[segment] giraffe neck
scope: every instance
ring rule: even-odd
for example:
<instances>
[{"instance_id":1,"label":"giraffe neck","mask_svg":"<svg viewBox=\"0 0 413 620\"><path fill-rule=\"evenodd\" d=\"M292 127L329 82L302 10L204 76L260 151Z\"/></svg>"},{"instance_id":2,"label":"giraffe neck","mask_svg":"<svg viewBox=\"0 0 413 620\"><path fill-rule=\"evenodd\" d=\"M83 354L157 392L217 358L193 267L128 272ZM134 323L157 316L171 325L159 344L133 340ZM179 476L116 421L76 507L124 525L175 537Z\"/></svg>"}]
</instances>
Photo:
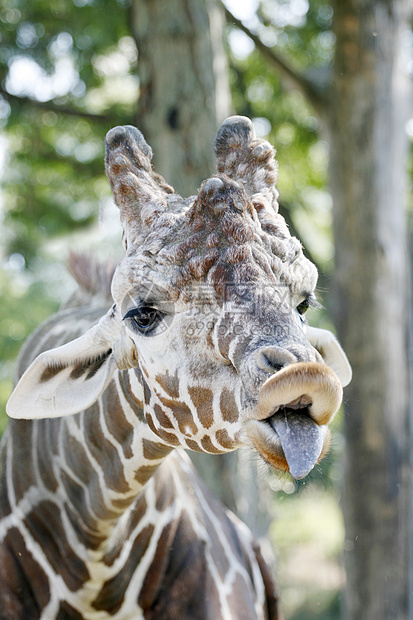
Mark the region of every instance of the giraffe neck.
<instances>
[{"instance_id":1,"label":"giraffe neck","mask_svg":"<svg viewBox=\"0 0 413 620\"><path fill-rule=\"evenodd\" d=\"M80 414L64 418L12 423L7 444L7 485L13 513L32 527L37 523L53 530L57 537L68 531L97 557L108 552L120 526L120 517L134 507L144 486L172 449L155 436L146 423L142 411L142 387L134 371L118 372L113 381L92 408Z\"/></svg>"}]
</instances>

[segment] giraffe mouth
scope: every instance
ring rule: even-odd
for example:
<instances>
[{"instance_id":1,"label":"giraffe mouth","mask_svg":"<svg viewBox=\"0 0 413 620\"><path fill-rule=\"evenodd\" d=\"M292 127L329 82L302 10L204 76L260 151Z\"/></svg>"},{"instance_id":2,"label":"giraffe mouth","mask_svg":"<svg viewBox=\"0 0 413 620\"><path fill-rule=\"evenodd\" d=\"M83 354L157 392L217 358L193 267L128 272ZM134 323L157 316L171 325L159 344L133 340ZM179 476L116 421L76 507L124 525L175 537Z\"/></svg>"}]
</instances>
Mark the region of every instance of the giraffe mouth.
<instances>
[{"instance_id":1,"label":"giraffe mouth","mask_svg":"<svg viewBox=\"0 0 413 620\"><path fill-rule=\"evenodd\" d=\"M254 447L266 461L275 468L290 472L294 478L299 479L307 475L328 451L330 443L330 432L327 426L339 408L342 400L342 389L338 378L328 366L318 363L297 363L286 367L273 375L264 383L260 390L252 419L247 420L247 434Z\"/></svg>"}]
</instances>

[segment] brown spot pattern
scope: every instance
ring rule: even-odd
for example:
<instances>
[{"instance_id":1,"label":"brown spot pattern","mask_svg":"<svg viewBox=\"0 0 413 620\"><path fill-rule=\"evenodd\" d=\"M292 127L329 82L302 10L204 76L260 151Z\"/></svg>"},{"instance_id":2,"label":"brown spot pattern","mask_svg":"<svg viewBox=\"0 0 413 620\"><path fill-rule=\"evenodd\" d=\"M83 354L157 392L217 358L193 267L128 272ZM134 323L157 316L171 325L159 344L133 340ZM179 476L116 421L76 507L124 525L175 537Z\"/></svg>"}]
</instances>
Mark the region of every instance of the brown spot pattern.
<instances>
[{"instance_id":1,"label":"brown spot pattern","mask_svg":"<svg viewBox=\"0 0 413 620\"><path fill-rule=\"evenodd\" d=\"M162 375L157 375L155 379L157 384L173 399L179 399L179 387L180 383L177 374L172 375L167 372L166 374Z\"/></svg>"},{"instance_id":2,"label":"brown spot pattern","mask_svg":"<svg viewBox=\"0 0 413 620\"><path fill-rule=\"evenodd\" d=\"M37 484L35 471L32 465L30 456L32 448L33 439L32 426L32 422L27 420L19 420L14 422L14 427L18 426L18 431L13 435L12 452L13 457L12 478L12 482L14 490L16 504L22 499L29 488Z\"/></svg>"},{"instance_id":3,"label":"brown spot pattern","mask_svg":"<svg viewBox=\"0 0 413 620\"><path fill-rule=\"evenodd\" d=\"M129 582L137 567L146 552L150 542L154 529L154 525L148 525L137 536L132 546L131 552L126 562L120 572L112 578L105 582L92 605L93 609L105 611L113 616L119 610L123 602L126 590L129 584Z\"/></svg>"},{"instance_id":4,"label":"brown spot pattern","mask_svg":"<svg viewBox=\"0 0 413 620\"><path fill-rule=\"evenodd\" d=\"M56 620L83 620L84 616L76 610L70 605L65 601L60 603L59 609L56 616Z\"/></svg>"},{"instance_id":5,"label":"brown spot pattern","mask_svg":"<svg viewBox=\"0 0 413 620\"><path fill-rule=\"evenodd\" d=\"M115 438L122 450L126 459L132 458L133 426L127 419L120 402L115 384L111 383L102 395L103 411L107 428L110 434ZM138 407L128 388L129 384L128 374L125 371L119 374L119 384L125 398L130 405L133 411L136 413L139 420L143 421L142 402Z\"/></svg>"},{"instance_id":6,"label":"brown spot pattern","mask_svg":"<svg viewBox=\"0 0 413 620\"><path fill-rule=\"evenodd\" d=\"M210 389L198 386L193 387L188 387L188 391L192 401L196 408L200 422L204 428L209 429L212 425L214 421L213 412L213 393Z\"/></svg>"},{"instance_id":7,"label":"brown spot pattern","mask_svg":"<svg viewBox=\"0 0 413 620\"><path fill-rule=\"evenodd\" d=\"M65 462L70 470L79 478L84 482L96 475L94 469L93 469L86 453L85 446L72 435L66 434L63 440L63 455Z\"/></svg>"},{"instance_id":8,"label":"brown spot pattern","mask_svg":"<svg viewBox=\"0 0 413 620\"><path fill-rule=\"evenodd\" d=\"M161 587L168 559L168 554L164 551L170 549L178 525L178 521L176 518L173 522L167 523L160 535L155 554L146 574L138 597L138 602L143 610L150 608L154 603L157 594Z\"/></svg>"},{"instance_id":9,"label":"brown spot pattern","mask_svg":"<svg viewBox=\"0 0 413 620\"><path fill-rule=\"evenodd\" d=\"M81 520L89 530L93 531L96 525L94 519L87 509L87 506L84 488L80 485L70 476L66 472L62 471L60 477L65 491L72 505L76 507L77 519Z\"/></svg>"},{"instance_id":10,"label":"brown spot pattern","mask_svg":"<svg viewBox=\"0 0 413 620\"><path fill-rule=\"evenodd\" d=\"M45 445L36 446L39 471L42 482L49 491L56 492L58 486L58 482L54 474L52 454L51 450L45 449ZM52 420L40 420L36 422L38 425L40 435L45 438L47 445L51 445L51 438L50 430Z\"/></svg>"},{"instance_id":11,"label":"brown spot pattern","mask_svg":"<svg viewBox=\"0 0 413 620\"><path fill-rule=\"evenodd\" d=\"M178 423L179 430L182 434L186 434L188 432L188 428L194 435L197 431L197 427L194 421L192 413L188 406L183 402L177 400L167 399L159 396L160 399L163 405L169 408L172 412L174 417Z\"/></svg>"},{"instance_id":12,"label":"brown spot pattern","mask_svg":"<svg viewBox=\"0 0 413 620\"><path fill-rule=\"evenodd\" d=\"M164 540L169 542L169 552L166 557L156 556L149 570L149 575L155 580L151 585L149 580L144 583L138 598L138 602L144 609L145 620L154 620L178 618L185 620L203 620L207 618L220 618L222 614L220 609L218 593L208 571L205 556L205 542L198 539L192 528L189 517L184 511L179 518L178 525L174 524L165 531Z\"/></svg>"},{"instance_id":13,"label":"brown spot pattern","mask_svg":"<svg viewBox=\"0 0 413 620\"><path fill-rule=\"evenodd\" d=\"M201 440L201 444L203 449L207 452L215 454L220 454L224 450L221 450L213 445L211 439L208 435L204 435L204 436Z\"/></svg>"},{"instance_id":14,"label":"brown spot pattern","mask_svg":"<svg viewBox=\"0 0 413 620\"><path fill-rule=\"evenodd\" d=\"M68 542L65 530L62 523L61 516L61 511L57 505L49 501L43 501L38 504L34 510L28 514L24 521L25 525L34 539L41 547L54 571L61 576L68 588L72 591L78 590L89 578L89 574L85 564L75 553Z\"/></svg>"},{"instance_id":15,"label":"brown spot pattern","mask_svg":"<svg viewBox=\"0 0 413 620\"><path fill-rule=\"evenodd\" d=\"M233 393L224 387L222 390L220 397L220 407L222 416L224 421L228 422L233 423L238 421L239 413L238 409Z\"/></svg>"},{"instance_id":16,"label":"brown spot pattern","mask_svg":"<svg viewBox=\"0 0 413 620\"><path fill-rule=\"evenodd\" d=\"M95 550L99 549L105 540L104 536L90 530L86 527L81 528L81 521L78 514L74 512L70 506L66 502L64 505L64 510L79 540L84 544L90 549Z\"/></svg>"},{"instance_id":17,"label":"brown spot pattern","mask_svg":"<svg viewBox=\"0 0 413 620\"><path fill-rule=\"evenodd\" d=\"M64 441L64 454L67 464L78 478L87 485L92 508L97 517L104 518L116 517L118 514L108 509L103 498L103 491L98 474L92 466L85 452L83 445L71 436L67 435ZM85 430L87 435L88 422L93 416L85 416ZM129 490L129 486L124 483L123 490ZM85 508L84 494L81 508ZM66 472L62 472L61 475L63 481ZM79 504L75 502L72 504L78 508ZM118 487L123 488L120 480ZM110 470L110 466L103 469ZM71 500L75 499L72 495Z\"/></svg>"},{"instance_id":18,"label":"brown spot pattern","mask_svg":"<svg viewBox=\"0 0 413 620\"><path fill-rule=\"evenodd\" d=\"M163 458L171 451L171 447L165 445L158 442L155 442L148 439L144 438L142 442L143 450L143 454L146 459L151 460L155 460Z\"/></svg>"},{"instance_id":19,"label":"brown spot pattern","mask_svg":"<svg viewBox=\"0 0 413 620\"><path fill-rule=\"evenodd\" d=\"M174 428L172 423L170 419L161 407L157 404L155 404L153 408L156 417L163 428L168 428L172 429Z\"/></svg>"},{"instance_id":20,"label":"brown spot pattern","mask_svg":"<svg viewBox=\"0 0 413 620\"><path fill-rule=\"evenodd\" d=\"M119 556L124 546L124 541L129 539L133 532L136 526L136 524L140 522L144 516L147 510L147 504L144 495L140 495L130 513L128 523L125 529L124 535L125 536L118 540L114 547L105 554L103 561L106 566L112 566L115 561Z\"/></svg>"},{"instance_id":21,"label":"brown spot pattern","mask_svg":"<svg viewBox=\"0 0 413 620\"><path fill-rule=\"evenodd\" d=\"M132 389L130 378L130 372L133 372L135 375L138 383L142 384L142 373L139 367L135 367L134 369L130 371L128 370L120 371L118 377L119 375L119 384L126 399L129 403L132 409L136 414L140 421L144 421L143 412L143 403L134 393ZM116 386L114 387L115 396L117 394ZM112 384L108 386L110 388Z\"/></svg>"},{"instance_id":22,"label":"brown spot pattern","mask_svg":"<svg viewBox=\"0 0 413 620\"><path fill-rule=\"evenodd\" d=\"M188 448L191 450L198 452L202 451L201 446L194 440L188 439L190 438L185 438L185 442L186 442Z\"/></svg>"},{"instance_id":23,"label":"brown spot pattern","mask_svg":"<svg viewBox=\"0 0 413 620\"><path fill-rule=\"evenodd\" d=\"M227 450L231 450L236 448L238 444L232 439L230 437L226 429L220 429L216 431L215 435L216 439L220 445L221 445Z\"/></svg>"},{"instance_id":24,"label":"brown spot pattern","mask_svg":"<svg viewBox=\"0 0 413 620\"><path fill-rule=\"evenodd\" d=\"M135 473L135 479L142 485L144 485L152 476L154 472L155 472L159 465L157 464L155 465L145 465L140 467Z\"/></svg>"},{"instance_id":25,"label":"brown spot pattern","mask_svg":"<svg viewBox=\"0 0 413 620\"><path fill-rule=\"evenodd\" d=\"M151 398L151 392L147 383L142 374L142 382L144 393L144 401L146 405L149 405Z\"/></svg>"},{"instance_id":26,"label":"brown spot pattern","mask_svg":"<svg viewBox=\"0 0 413 620\"><path fill-rule=\"evenodd\" d=\"M179 441L176 436L163 430L162 428L158 429L155 425L153 421L152 417L148 412L147 416L148 424L152 431L164 441L172 446L178 446L180 445Z\"/></svg>"},{"instance_id":27,"label":"brown spot pattern","mask_svg":"<svg viewBox=\"0 0 413 620\"><path fill-rule=\"evenodd\" d=\"M83 425L83 433L89 449L91 453L100 465L103 473L106 485L111 489L121 493L129 492L130 488L124 477L124 469L117 450L109 440L105 438L102 429L98 411L98 404L84 416ZM110 467L102 463L110 463Z\"/></svg>"},{"instance_id":28,"label":"brown spot pattern","mask_svg":"<svg viewBox=\"0 0 413 620\"><path fill-rule=\"evenodd\" d=\"M25 541L17 528L13 527L8 532L3 542L0 546L0 617L6 620L22 619L27 620L39 620L41 609L49 603L50 593L48 579L42 568L27 549Z\"/></svg>"}]
</instances>

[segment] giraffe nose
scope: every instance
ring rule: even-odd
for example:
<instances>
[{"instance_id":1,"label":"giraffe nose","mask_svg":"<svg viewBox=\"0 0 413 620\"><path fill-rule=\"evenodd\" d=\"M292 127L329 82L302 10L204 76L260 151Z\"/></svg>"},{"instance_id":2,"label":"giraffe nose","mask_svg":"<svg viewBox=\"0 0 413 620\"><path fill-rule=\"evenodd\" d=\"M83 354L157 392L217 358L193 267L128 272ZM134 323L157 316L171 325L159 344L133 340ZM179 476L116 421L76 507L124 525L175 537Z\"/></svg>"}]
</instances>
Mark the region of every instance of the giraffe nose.
<instances>
[{"instance_id":1,"label":"giraffe nose","mask_svg":"<svg viewBox=\"0 0 413 620\"><path fill-rule=\"evenodd\" d=\"M278 371L285 366L286 366L295 362L294 355L287 350L281 347L264 347L258 352L257 363L260 369L273 373Z\"/></svg>"},{"instance_id":2,"label":"giraffe nose","mask_svg":"<svg viewBox=\"0 0 413 620\"><path fill-rule=\"evenodd\" d=\"M267 372L274 373L291 364L299 362L324 362L316 350L311 347L297 346L290 350L279 346L267 346L260 349L257 356L257 364L259 368Z\"/></svg>"}]
</instances>

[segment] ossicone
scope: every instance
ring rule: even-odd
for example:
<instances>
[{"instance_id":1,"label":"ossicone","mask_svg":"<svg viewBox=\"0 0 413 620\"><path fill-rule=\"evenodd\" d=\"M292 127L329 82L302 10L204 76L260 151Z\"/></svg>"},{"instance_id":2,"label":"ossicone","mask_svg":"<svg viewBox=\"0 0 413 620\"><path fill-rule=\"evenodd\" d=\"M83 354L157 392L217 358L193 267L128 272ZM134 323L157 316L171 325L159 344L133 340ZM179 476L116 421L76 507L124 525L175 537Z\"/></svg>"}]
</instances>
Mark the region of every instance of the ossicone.
<instances>
[{"instance_id":1,"label":"ossicone","mask_svg":"<svg viewBox=\"0 0 413 620\"><path fill-rule=\"evenodd\" d=\"M152 155L152 150L145 140L141 132L135 127L128 125L113 128L107 134L105 144L106 151L105 158L105 167L107 176L110 183L115 202L120 211L121 221L123 229L123 239L125 248L140 245L146 237L153 222L159 215L167 210L167 197L173 193L173 188L168 185L161 176L153 171L151 163Z\"/></svg>"},{"instance_id":2,"label":"ossicone","mask_svg":"<svg viewBox=\"0 0 413 620\"><path fill-rule=\"evenodd\" d=\"M232 150L248 145L251 141L255 139L255 132L251 120L246 117L234 115L228 118L224 121L218 131L215 139L214 148L217 158L224 157Z\"/></svg>"},{"instance_id":3,"label":"ossicone","mask_svg":"<svg viewBox=\"0 0 413 620\"><path fill-rule=\"evenodd\" d=\"M247 117L239 116L231 116L224 121L217 133L214 146L217 159L217 172L222 174L239 183L245 190L249 198L257 201L261 204L265 203L265 207L274 213L278 211L278 192L275 187L278 176L278 165L275 159L275 151L271 144L266 140L256 137L253 124Z\"/></svg>"},{"instance_id":4,"label":"ossicone","mask_svg":"<svg viewBox=\"0 0 413 620\"><path fill-rule=\"evenodd\" d=\"M140 150L151 162L153 154L152 150L145 140L142 133L135 127L130 125L124 126L117 126L108 131L105 141L105 146L106 154L111 151L121 146L128 148L132 151Z\"/></svg>"}]
</instances>

